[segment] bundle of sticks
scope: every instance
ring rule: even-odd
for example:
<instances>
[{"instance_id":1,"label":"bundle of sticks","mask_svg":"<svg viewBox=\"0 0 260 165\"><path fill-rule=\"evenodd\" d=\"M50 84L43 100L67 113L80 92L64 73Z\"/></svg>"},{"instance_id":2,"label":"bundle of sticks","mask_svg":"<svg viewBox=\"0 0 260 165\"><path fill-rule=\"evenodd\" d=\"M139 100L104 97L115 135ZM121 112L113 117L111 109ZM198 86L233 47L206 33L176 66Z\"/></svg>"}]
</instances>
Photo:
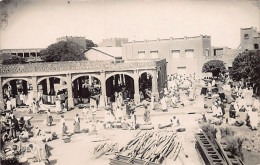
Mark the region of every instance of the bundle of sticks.
<instances>
[{"instance_id":1,"label":"bundle of sticks","mask_svg":"<svg viewBox=\"0 0 260 165\"><path fill-rule=\"evenodd\" d=\"M99 158L105 154L114 153L118 151L117 143L110 143L112 144L106 143L101 144L97 145L94 149L94 157L95 159Z\"/></svg>"},{"instance_id":2,"label":"bundle of sticks","mask_svg":"<svg viewBox=\"0 0 260 165\"><path fill-rule=\"evenodd\" d=\"M119 150L120 151L122 155L130 157L135 158L141 159L147 161L161 164L166 158L169 158L175 160L178 156L182 144L180 140L177 137L177 136L176 132L170 131L148 131L142 134L139 134L124 147Z\"/></svg>"}]
</instances>

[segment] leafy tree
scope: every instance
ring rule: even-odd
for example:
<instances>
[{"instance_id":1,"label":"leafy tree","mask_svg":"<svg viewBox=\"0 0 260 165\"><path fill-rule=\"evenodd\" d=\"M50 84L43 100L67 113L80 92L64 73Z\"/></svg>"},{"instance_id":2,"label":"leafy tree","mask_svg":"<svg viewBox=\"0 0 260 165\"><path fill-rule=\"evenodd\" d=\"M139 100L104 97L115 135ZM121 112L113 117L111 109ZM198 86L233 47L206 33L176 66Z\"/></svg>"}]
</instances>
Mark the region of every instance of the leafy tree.
<instances>
[{"instance_id":1,"label":"leafy tree","mask_svg":"<svg viewBox=\"0 0 260 165\"><path fill-rule=\"evenodd\" d=\"M52 44L45 49L41 50L39 54L40 54L42 60L47 62L62 61L75 61L86 60L86 58L83 52L84 50L84 48L73 42L67 41L69 42L64 41L60 41L60 42Z\"/></svg>"},{"instance_id":2,"label":"leafy tree","mask_svg":"<svg viewBox=\"0 0 260 165\"><path fill-rule=\"evenodd\" d=\"M86 39L86 48L87 50L92 47L96 47L99 46L92 41L93 40Z\"/></svg>"},{"instance_id":3,"label":"leafy tree","mask_svg":"<svg viewBox=\"0 0 260 165\"><path fill-rule=\"evenodd\" d=\"M17 56L15 56L10 59L4 59L2 62L3 65L14 64L22 64L26 63L25 59L21 57Z\"/></svg>"},{"instance_id":4,"label":"leafy tree","mask_svg":"<svg viewBox=\"0 0 260 165\"><path fill-rule=\"evenodd\" d=\"M232 64L232 68L230 72L230 75L233 80L238 81L243 80L248 83L255 88L254 89L255 93L256 91L260 86L260 50L256 50L254 51L247 51L240 54L235 58Z\"/></svg>"},{"instance_id":5,"label":"leafy tree","mask_svg":"<svg viewBox=\"0 0 260 165\"><path fill-rule=\"evenodd\" d=\"M202 72L206 73L207 72L212 72L213 76L219 76L220 73L224 73L226 72L226 68L223 61L219 60L211 60L207 62L203 65L202 70Z\"/></svg>"}]
</instances>

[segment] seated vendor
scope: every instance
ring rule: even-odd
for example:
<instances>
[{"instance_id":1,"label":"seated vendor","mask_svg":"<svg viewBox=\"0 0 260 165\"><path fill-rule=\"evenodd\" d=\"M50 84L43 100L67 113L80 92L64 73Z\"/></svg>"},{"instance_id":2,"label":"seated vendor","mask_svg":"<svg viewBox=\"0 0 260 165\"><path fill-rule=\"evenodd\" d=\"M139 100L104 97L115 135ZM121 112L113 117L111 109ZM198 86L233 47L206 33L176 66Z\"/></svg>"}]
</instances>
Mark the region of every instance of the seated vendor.
<instances>
[{"instance_id":1,"label":"seated vendor","mask_svg":"<svg viewBox=\"0 0 260 165\"><path fill-rule=\"evenodd\" d=\"M176 116L173 116L172 120L171 118L171 121L174 127L175 126L179 126L180 124L179 119L176 118Z\"/></svg>"},{"instance_id":2,"label":"seated vendor","mask_svg":"<svg viewBox=\"0 0 260 165\"><path fill-rule=\"evenodd\" d=\"M62 131L62 135L64 135L68 134L68 129L65 123L63 123Z\"/></svg>"},{"instance_id":3,"label":"seated vendor","mask_svg":"<svg viewBox=\"0 0 260 165\"><path fill-rule=\"evenodd\" d=\"M22 133L19 135L19 139L24 142L28 140L29 138L29 134L26 129L23 129Z\"/></svg>"}]
</instances>

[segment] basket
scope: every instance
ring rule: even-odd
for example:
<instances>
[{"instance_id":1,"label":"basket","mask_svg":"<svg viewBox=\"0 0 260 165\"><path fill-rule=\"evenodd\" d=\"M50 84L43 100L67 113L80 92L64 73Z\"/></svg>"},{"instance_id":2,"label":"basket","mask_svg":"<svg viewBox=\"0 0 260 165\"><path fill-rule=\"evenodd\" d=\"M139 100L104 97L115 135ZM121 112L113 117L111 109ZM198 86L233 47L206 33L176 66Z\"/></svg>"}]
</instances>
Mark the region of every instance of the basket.
<instances>
[{"instance_id":1,"label":"basket","mask_svg":"<svg viewBox=\"0 0 260 165\"><path fill-rule=\"evenodd\" d=\"M89 129L87 128L82 130L84 134L85 133L88 133L89 131Z\"/></svg>"},{"instance_id":2,"label":"basket","mask_svg":"<svg viewBox=\"0 0 260 165\"><path fill-rule=\"evenodd\" d=\"M71 140L70 138L66 138L65 140L64 138L64 143L68 143L72 141Z\"/></svg>"}]
</instances>

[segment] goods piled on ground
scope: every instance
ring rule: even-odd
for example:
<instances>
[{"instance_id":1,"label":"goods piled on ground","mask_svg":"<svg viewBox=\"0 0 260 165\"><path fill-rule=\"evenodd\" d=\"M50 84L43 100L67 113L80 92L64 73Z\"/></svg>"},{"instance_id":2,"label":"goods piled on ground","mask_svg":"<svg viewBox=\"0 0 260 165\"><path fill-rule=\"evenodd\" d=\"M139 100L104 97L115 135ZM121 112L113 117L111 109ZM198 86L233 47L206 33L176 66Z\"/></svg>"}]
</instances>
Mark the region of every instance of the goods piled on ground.
<instances>
[{"instance_id":1,"label":"goods piled on ground","mask_svg":"<svg viewBox=\"0 0 260 165\"><path fill-rule=\"evenodd\" d=\"M137 160L145 162L152 162L157 164L161 164L166 158L169 159L176 160L180 151L182 144L180 140L178 138L176 132L170 131L146 131L148 132L140 133L124 147L120 149L120 155L116 157L118 158L113 159L110 160L110 165L111 164L120 157L125 158L129 158L128 162L134 162L134 159Z\"/></svg>"},{"instance_id":2,"label":"goods piled on ground","mask_svg":"<svg viewBox=\"0 0 260 165\"><path fill-rule=\"evenodd\" d=\"M252 137L246 138L244 142L243 147L248 151L260 152L260 135L259 133L255 133Z\"/></svg>"},{"instance_id":3,"label":"goods piled on ground","mask_svg":"<svg viewBox=\"0 0 260 165\"><path fill-rule=\"evenodd\" d=\"M112 144L106 143L101 144L97 145L94 149L94 158L97 159L104 155L104 154L108 155L109 154L116 153L118 151L118 147L117 143L110 143Z\"/></svg>"}]
</instances>

